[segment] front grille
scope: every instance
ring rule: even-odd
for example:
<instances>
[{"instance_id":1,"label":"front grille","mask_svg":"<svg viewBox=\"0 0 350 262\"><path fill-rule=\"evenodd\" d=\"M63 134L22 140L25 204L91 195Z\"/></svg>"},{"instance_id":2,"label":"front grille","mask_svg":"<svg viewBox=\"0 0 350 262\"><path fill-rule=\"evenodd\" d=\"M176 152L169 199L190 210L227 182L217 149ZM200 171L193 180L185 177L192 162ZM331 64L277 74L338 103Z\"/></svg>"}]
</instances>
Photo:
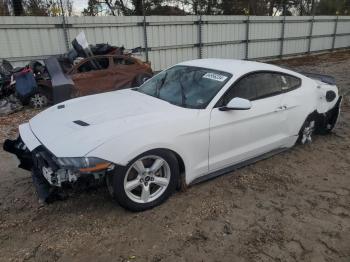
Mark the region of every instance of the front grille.
<instances>
[{"instance_id":1,"label":"front grille","mask_svg":"<svg viewBox=\"0 0 350 262\"><path fill-rule=\"evenodd\" d=\"M43 146L39 146L38 148L33 151L33 155L34 163L35 166L40 169L43 167L49 167L54 171L58 170L60 168L59 167L54 160L55 156L48 150Z\"/></svg>"}]
</instances>

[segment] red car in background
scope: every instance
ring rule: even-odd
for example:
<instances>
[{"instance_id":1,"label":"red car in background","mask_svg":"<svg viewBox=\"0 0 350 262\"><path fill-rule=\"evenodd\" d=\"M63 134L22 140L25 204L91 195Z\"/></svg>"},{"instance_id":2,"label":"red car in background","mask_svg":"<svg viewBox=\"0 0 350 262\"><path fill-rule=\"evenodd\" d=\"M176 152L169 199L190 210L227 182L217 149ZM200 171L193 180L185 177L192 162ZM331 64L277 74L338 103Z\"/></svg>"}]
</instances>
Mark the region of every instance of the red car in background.
<instances>
[{"instance_id":1,"label":"red car in background","mask_svg":"<svg viewBox=\"0 0 350 262\"><path fill-rule=\"evenodd\" d=\"M144 62L130 55L98 55L85 58L83 58L74 65L69 68L65 68L62 66L64 73L73 80L74 84L72 95L71 98L76 97L111 91L140 85L148 79L152 77L153 73L152 69L149 63ZM50 79L43 78L37 81L38 87L37 91L30 99L30 103L33 107L38 108L44 107L52 102L53 87Z\"/></svg>"}]
</instances>

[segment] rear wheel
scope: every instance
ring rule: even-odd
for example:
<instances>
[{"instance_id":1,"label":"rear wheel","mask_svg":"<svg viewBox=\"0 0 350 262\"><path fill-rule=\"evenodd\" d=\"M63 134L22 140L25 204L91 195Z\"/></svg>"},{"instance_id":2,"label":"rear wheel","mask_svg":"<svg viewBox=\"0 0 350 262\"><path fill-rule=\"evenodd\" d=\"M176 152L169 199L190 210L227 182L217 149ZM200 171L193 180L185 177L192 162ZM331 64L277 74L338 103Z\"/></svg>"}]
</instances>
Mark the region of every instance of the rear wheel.
<instances>
[{"instance_id":1,"label":"rear wheel","mask_svg":"<svg viewBox=\"0 0 350 262\"><path fill-rule=\"evenodd\" d=\"M299 133L299 135L298 142L301 144L308 144L312 142L313 134L314 136L316 122L313 118L309 117L305 120L305 121Z\"/></svg>"},{"instance_id":2,"label":"rear wheel","mask_svg":"<svg viewBox=\"0 0 350 262\"><path fill-rule=\"evenodd\" d=\"M171 152L164 150L152 150L139 156L132 161L125 167L117 167L114 173L108 176L106 180L108 189L111 194L121 206L132 211L141 211L152 208L164 202L174 191L178 182L179 170L177 159Z\"/></svg>"}]
</instances>

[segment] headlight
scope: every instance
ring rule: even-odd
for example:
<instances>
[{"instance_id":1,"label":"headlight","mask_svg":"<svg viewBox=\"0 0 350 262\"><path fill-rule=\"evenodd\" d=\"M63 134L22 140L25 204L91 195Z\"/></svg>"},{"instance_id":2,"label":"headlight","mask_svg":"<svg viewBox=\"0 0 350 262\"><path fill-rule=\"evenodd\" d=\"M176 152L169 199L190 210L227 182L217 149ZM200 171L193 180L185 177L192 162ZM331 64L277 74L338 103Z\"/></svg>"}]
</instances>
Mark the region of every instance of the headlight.
<instances>
[{"instance_id":1,"label":"headlight","mask_svg":"<svg viewBox=\"0 0 350 262\"><path fill-rule=\"evenodd\" d=\"M105 160L93 157L80 157L82 158L74 157L70 158L68 157L64 157L62 158L57 158L56 160L59 165L63 168L70 168L77 169L81 172L95 172L104 170L108 169L111 165L111 162L109 162Z\"/></svg>"}]
</instances>

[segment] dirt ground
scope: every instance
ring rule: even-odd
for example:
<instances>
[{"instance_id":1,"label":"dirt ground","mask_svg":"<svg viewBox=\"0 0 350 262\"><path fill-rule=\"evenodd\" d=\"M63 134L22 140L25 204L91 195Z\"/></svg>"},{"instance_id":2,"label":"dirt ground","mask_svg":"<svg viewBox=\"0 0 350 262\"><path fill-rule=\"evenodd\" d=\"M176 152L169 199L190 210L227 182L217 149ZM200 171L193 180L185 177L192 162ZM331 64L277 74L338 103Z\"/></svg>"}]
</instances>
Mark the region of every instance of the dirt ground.
<instances>
[{"instance_id":1,"label":"dirt ground","mask_svg":"<svg viewBox=\"0 0 350 262\"><path fill-rule=\"evenodd\" d=\"M0 261L152 261L286 261L350 261L350 100L346 97L340 122L334 134L316 137L311 145L297 146L290 150L227 175L189 188L186 192L178 192L160 207L141 213L130 213L111 201L105 188L74 194L67 200L39 208L29 172L17 169L15 158L0 150ZM334 75L343 93L350 91L350 51L277 62L295 68ZM38 112L28 111L13 114L10 118L0 118L0 140L14 135L18 124Z\"/></svg>"}]
</instances>

